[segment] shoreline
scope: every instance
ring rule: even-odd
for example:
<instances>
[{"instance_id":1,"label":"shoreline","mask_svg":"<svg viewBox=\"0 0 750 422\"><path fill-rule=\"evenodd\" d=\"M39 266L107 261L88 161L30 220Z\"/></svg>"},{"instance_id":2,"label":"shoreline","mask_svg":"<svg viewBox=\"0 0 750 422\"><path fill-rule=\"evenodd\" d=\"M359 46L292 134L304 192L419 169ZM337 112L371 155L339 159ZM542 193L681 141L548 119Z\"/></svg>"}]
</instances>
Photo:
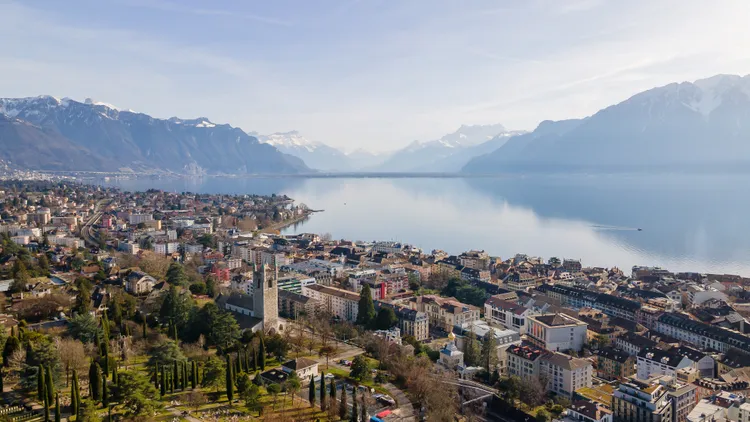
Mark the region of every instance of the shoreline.
<instances>
[{"instance_id":1,"label":"shoreline","mask_svg":"<svg viewBox=\"0 0 750 422\"><path fill-rule=\"evenodd\" d=\"M261 229L257 230L258 233L273 234L279 234L284 229L288 227L303 221L307 219L315 213L323 211L321 210L310 210L301 215L296 217L288 220L283 221Z\"/></svg>"}]
</instances>

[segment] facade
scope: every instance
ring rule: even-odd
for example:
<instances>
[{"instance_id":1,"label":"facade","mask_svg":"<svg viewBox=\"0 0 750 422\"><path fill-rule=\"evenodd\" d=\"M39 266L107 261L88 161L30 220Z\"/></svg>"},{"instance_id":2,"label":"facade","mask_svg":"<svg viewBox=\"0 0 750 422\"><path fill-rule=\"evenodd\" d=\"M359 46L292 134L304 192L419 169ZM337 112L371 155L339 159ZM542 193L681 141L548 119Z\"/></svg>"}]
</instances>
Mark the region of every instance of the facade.
<instances>
[{"instance_id":1,"label":"facade","mask_svg":"<svg viewBox=\"0 0 750 422\"><path fill-rule=\"evenodd\" d=\"M398 326L403 336L412 336L418 341L423 341L429 339L429 319L426 313L405 307L384 302L375 302L376 311L383 307L387 307L391 308L398 319Z\"/></svg>"},{"instance_id":2,"label":"facade","mask_svg":"<svg viewBox=\"0 0 750 422\"><path fill-rule=\"evenodd\" d=\"M693 366L694 362L688 358L680 354L673 351L667 351L656 348L645 348L637 355L637 375L638 379L645 380L649 379L655 376L660 376L664 375L676 377L676 371L680 369Z\"/></svg>"},{"instance_id":3,"label":"facade","mask_svg":"<svg viewBox=\"0 0 750 422\"><path fill-rule=\"evenodd\" d=\"M564 422L613 422L613 416L612 411L596 403L585 400L575 400L568 409L568 414Z\"/></svg>"},{"instance_id":4,"label":"facade","mask_svg":"<svg viewBox=\"0 0 750 422\"><path fill-rule=\"evenodd\" d=\"M631 355L637 355L643 348L652 348L657 346L658 343L644 336L630 332L626 332L615 338L613 343L615 348L622 350Z\"/></svg>"},{"instance_id":5,"label":"facade","mask_svg":"<svg viewBox=\"0 0 750 422\"><path fill-rule=\"evenodd\" d=\"M508 363L508 367L507 371L509 376L516 376L525 381L539 378L541 358L549 352L529 343L522 343L521 345L511 346L507 349Z\"/></svg>"},{"instance_id":6,"label":"facade","mask_svg":"<svg viewBox=\"0 0 750 422\"><path fill-rule=\"evenodd\" d=\"M654 382L644 381L631 378L625 382L621 383L614 393L613 400L613 409L614 422L671 422L672 418L672 407L668 397L666 387Z\"/></svg>"},{"instance_id":7,"label":"facade","mask_svg":"<svg viewBox=\"0 0 750 422\"><path fill-rule=\"evenodd\" d=\"M277 282L278 274L275 268L269 268L265 265L261 265L260 268L253 271L253 285L254 283L253 296L254 316L262 319L262 327L264 332L278 329L279 324L278 295L278 284Z\"/></svg>"},{"instance_id":8,"label":"facade","mask_svg":"<svg viewBox=\"0 0 750 422\"><path fill-rule=\"evenodd\" d=\"M492 324L500 326L507 329L511 329L518 332L522 335L527 333L527 318L535 313L534 312L519 304L509 301L504 300L497 296L491 296L485 303L485 319Z\"/></svg>"},{"instance_id":9,"label":"facade","mask_svg":"<svg viewBox=\"0 0 750 422\"><path fill-rule=\"evenodd\" d=\"M586 343L587 328L587 324L577 319L564 314L556 313L558 314L550 314L531 316L527 318L528 324L528 332L527 334L529 341L547 350L554 351L560 351L571 350L580 351Z\"/></svg>"},{"instance_id":10,"label":"facade","mask_svg":"<svg viewBox=\"0 0 750 422\"><path fill-rule=\"evenodd\" d=\"M635 375L637 358L622 350L618 350L610 347L606 347L595 351L597 363L596 373L598 377L608 380L624 380Z\"/></svg>"},{"instance_id":11,"label":"facade","mask_svg":"<svg viewBox=\"0 0 750 422\"><path fill-rule=\"evenodd\" d=\"M591 362L585 359L575 358L558 352L554 352L541 357L539 366L540 370L540 376L547 379L547 391L570 398L576 390L592 386L593 368Z\"/></svg>"},{"instance_id":12,"label":"facade","mask_svg":"<svg viewBox=\"0 0 750 422\"><path fill-rule=\"evenodd\" d=\"M295 372L301 381L303 382L309 379L310 377L317 378L319 373L318 374L319 365L316 361L302 357L288 361L282 364L282 371L288 373Z\"/></svg>"},{"instance_id":13,"label":"facade","mask_svg":"<svg viewBox=\"0 0 750 422\"><path fill-rule=\"evenodd\" d=\"M133 271L127 276L124 284L125 290L132 294L138 295L150 293L157 281L153 277L143 272L137 271Z\"/></svg>"},{"instance_id":14,"label":"facade","mask_svg":"<svg viewBox=\"0 0 750 422\"><path fill-rule=\"evenodd\" d=\"M641 306L640 302L635 301L611 295L578 288L556 285L544 284L536 288L537 290L551 297L559 300L563 306L569 307L575 309L579 309L587 307L601 311L611 317L619 317L631 321L638 321Z\"/></svg>"},{"instance_id":15,"label":"facade","mask_svg":"<svg viewBox=\"0 0 750 422\"><path fill-rule=\"evenodd\" d=\"M665 313L657 319L655 330L660 333L665 334L692 345L701 350L715 350L721 352L726 352L733 349L737 349L746 351L750 349L750 337L735 331L730 330L691 319L686 315L678 313Z\"/></svg>"},{"instance_id":16,"label":"facade","mask_svg":"<svg viewBox=\"0 0 750 422\"><path fill-rule=\"evenodd\" d=\"M454 369L464 366L464 354L458 348L451 340L440 352L439 362L445 367L450 369Z\"/></svg>"},{"instance_id":17,"label":"facade","mask_svg":"<svg viewBox=\"0 0 750 422\"><path fill-rule=\"evenodd\" d=\"M451 332L455 326L480 320L480 309L472 305L465 304L453 298L445 298L434 295L425 295L417 297L414 305L416 310L426 313L428 317L430 326L440 328L446 332Z\"/></svg>"},{"instance_id":18,"label":"facade","mask_svg":"<svg viewBox=\"0 0 750 422\"><path fill-rule=\"evenodd\" d=\"M302 295L315 299L320 305L319 309L343 320L351 322L356 321L358 314L358 307L359 295L350 291L327 286L323 286L316 284L302 287Z\"/></svg>"},{"instance_id":19,"label":"facade","mask_svg":"<svg viewBox=\"0 0 750 422\"><path fill-rule=\"evenodd\" d=\"M318 302L311 298L300 294L285 290L279 290L279 315L292 319L298 319L300 315L313 315L318 304Z\"/></svg>"},{"instance_id":20,"label":"facade","mask_svg":"<svg viewBox=\"0 0 750 422\"><path fill-rule=\"evenodd\" d=\"M458 258L461 265L467 268L478 270L488 271L490 268L490 258L488 254L484 251L479 251L473 250L462 253Z\"/></svg>"}]
</instances>

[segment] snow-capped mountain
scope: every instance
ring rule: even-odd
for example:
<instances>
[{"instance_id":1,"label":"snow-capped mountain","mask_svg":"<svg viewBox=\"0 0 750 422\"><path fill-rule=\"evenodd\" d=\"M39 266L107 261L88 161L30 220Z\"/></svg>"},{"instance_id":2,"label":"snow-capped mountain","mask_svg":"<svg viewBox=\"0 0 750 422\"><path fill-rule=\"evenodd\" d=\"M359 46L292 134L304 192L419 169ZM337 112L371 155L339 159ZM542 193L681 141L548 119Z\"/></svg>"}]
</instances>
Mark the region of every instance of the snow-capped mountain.
<instances>
[{"instance_id":1,"label":"snow-capped mountain","mask_svg":"<svg viewBox=\"0 0 750 422\"><path fill-rule=\"evenodd\" d=\"M217 124L204 117L193 119L157 119L145 114L121 110L111 105L91 100L80 102L68 98L60 99L48 96L0 99L0 158L20 167L41 170L116 170L120 169L168 171L180 173L297 173L310 171L300 159L282 153L271 146L263 144L240 129L226 124Z\"/></svg>"},{"instance_id":2,"label":"snow-capped mountain","mask_svg":"<svg viewBox=\"0 0 750 422\"><path fill-rule=\"evenodd\" d=\"M491 153L475 158L464 167L464 171L475 173L522 170L555 171L577 170L606 171L649 169L673 169L746 167L750 162L750 76L718 75L693 82L674 83L637 94L618 104L608 107L585 119L559 122L544 122L532 133L512 138L502 147Z\"/></svg>"},{"instance_id":3,"label":"snow-capped mountain","mask_svg":"<svg viewBox=\"0 0 750 422\"><path fill-rule=\"evenodd\" d=\"M459 129L436 140L426 142L414 141L402 149L395 152L383 163L376 167L376 171L397 172L450 172L457 171L472 158L479 155L500 147L511 135L519 132L511 132L498 123L493 125L462 125Z\"/></svg>"},{"instance_id":4,"label":"snow-capped mountain","mask_svg":"<svg viewBox=\"0 0 750 422\"><path fill-rule=\"evenodd\" d=\"M252 134L258 138L260 142L268 144L273 146L282 152L302 159L310 168L325 171L347 171L353 169L345 153L334 148L317 141L311 141L303 136L297 131L292 131L288 132L279 132L268 135Z\"/></svg>"}]
</instances>

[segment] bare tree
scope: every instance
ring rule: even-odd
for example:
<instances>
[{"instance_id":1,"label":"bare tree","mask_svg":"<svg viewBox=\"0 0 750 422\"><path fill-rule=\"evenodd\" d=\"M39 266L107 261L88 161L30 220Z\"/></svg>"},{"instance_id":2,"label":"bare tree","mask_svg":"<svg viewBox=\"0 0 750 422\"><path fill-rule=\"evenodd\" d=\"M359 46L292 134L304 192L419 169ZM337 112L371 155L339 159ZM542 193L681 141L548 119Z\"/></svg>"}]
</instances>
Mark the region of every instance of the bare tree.
<instances>
[{"instance_id":1,"label":"bare tree","mask_svg":"<svg viewBox=\"0 0 750 422\"><path fill-rule=\"evenodd\" d=\"M79 372L83 372L88 365L89 360L83 343L78 340L70 338L65 338L55 337L55 343L59 353L61 361L65 369L66 375L66 386L68 386L70 373L74 368Z\"/></svg>"}]
</instances>

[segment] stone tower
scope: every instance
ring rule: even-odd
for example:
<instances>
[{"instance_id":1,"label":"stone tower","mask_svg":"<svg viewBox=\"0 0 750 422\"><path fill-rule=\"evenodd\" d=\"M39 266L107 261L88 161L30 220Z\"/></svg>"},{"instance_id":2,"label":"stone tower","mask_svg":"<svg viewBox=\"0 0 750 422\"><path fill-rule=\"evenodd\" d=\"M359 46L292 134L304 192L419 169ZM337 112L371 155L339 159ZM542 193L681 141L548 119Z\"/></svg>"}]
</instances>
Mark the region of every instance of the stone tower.
<instances>
[{"instance_id":1,"label":"stone tower","mask_svg":"<svg viewBox=\"0 0 750 422\"><path fill-rule=\"evenodd\" d=\"M253 310L255 316L263 319L263 331L277 330L279 321L278 312L278 287L277 283L278 273L275 265L271 268L262 263L259 270L256 265L253 272Z\"/></svg>"}]
</instances>

